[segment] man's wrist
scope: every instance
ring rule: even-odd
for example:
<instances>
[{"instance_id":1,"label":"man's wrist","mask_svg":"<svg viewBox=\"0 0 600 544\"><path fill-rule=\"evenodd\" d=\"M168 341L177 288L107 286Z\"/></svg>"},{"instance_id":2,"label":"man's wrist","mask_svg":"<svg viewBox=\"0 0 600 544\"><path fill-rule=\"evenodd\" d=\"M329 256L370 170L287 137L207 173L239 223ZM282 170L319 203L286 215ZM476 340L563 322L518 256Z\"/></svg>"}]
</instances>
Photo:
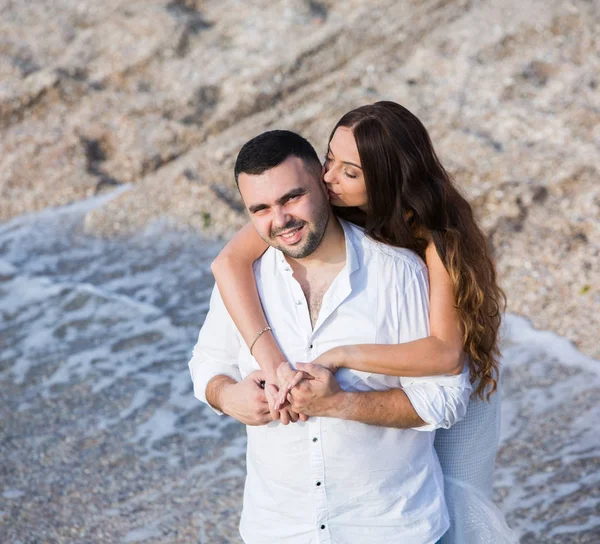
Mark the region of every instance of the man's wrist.
<instances>
[{"instance_id":1,"label":"man's wrist","mask_svg":"<svg viewBox=\"0 0 600 544\"><path fill-rule=\"evenodd\" d=\"M228 399L230 398L230 394L234 389L238 382L231 381L233 382L224 382L220 388L218 394L218 401L221 407L221 411L225 414L231 416L229 409L230 404Z\"/></svg>"},{"instance_id":2,"label":"man's wrist","mask_svg":"<svg viewBox=\"0 0 600 544\"><path fill-rule=\"evenodd\" d=\"M211 379L207 385L206 392L206 398L209 404L214 408L228 415L227 408L228 401L227 400L227 392L238 383L235 380L229 376L225 375L217 375Z\"/></svg>"},{"instance_id":3,"label":"man's wrist","mask_svg":"<svg viewBox=\"0 0 600 544\"><path fill-rule=\"evenodd\" d=\"M352 402L352 393L342 390L330 396L328 405L323 416L340 419L348 419L349 407Z\"/></svg>"}]
</instances>

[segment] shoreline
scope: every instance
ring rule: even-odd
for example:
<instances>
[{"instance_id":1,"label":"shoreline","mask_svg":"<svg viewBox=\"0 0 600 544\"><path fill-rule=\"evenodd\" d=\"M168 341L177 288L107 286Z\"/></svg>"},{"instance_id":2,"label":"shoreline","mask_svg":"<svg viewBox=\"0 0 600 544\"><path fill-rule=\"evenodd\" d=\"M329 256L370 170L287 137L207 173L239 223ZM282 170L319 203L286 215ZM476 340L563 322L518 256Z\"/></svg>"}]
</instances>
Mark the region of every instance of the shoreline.
<instances>
[{"instance_id":1,"label":"shoreline","mask_svg":"<svg viewBox=\"0 0 600 544\"><path fill-rule=\"evenodd\" d=\"M497 254L502 249L500 257L496 257L499 280L507 296L507 312L529 320L536 329L542 331L551 331L570 340L576 348L591 357L600 360L600 346L594 333L600 330L600 265L600 250L598 254L598 269L591 265L595 256L586 254L586 247L592 252L593 246L585 246L589 242L576 236L577 259L566 265L566 256L557 256L568 240L552 244L552 254L546 249L538 256L532 248L537 239L532 226L526 225L528 237L513 238L511 229L502 230L496 223L489 231L488 239ZM230 209L227 219L204 229L172 213L170 209L155 209L150 215L136 214L146 221L133 230L122 232L105 231L107 222L114 219L113 205L119 207L132 202L139 206L139 185L127 184L91 197L56 208L48 207L40 211L34 211L0 222L0 228L42 213L59 213L79 208L86 211L83 226L85 234L101 239L106 238L122 239L135 238L157 229L169 229L175 232L183 232L211 243L220 243L232 236L236 229L246 223L245 215L236 209ZM578 269L585 277L578 280L572 277L572 269ZM501 216L497 222L501 224L511 220ZM123 210L124 217L130 213ZM528 255L524 259L517 255ZM214 210L214 202L209 207ZM599 276L596 284L594 276ZM531 215L538 213L533 209ZM577 260L584 264L579 266Z\"/></svg>"}]
</instances>

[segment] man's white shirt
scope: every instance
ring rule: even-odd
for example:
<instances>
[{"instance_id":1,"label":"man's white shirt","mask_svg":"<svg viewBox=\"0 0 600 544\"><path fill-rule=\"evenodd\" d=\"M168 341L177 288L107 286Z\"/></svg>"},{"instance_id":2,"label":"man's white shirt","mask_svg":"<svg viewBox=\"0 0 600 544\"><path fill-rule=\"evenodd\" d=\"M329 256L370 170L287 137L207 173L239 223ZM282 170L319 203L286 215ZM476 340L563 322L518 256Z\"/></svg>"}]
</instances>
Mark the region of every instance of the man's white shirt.
<instances>
[{"instance_id":1,"label":"man's white shirt","mask_svg":"<svg viewBox=\"0 0 600 544\"><path fill-rule=\"evenodd\" d=\"M402 388L426 425L415 429L392 429L332 418L318 417L285 426L276 421L261 427L248 427L247 472L240 532L246 544L402 543L422 544L435 542L449 528L441 470L433 445L435 428L448 428L465 416L471 389L467 367L461 375L406 378L342 369L335 374L342 388L348 391L369 391ZM352 344L397 344L429 336L429 313L427 266L412 252L374 242L355 226L341 220L346 240L346 264L325 293L317 322L313 330L305 296L282 252L270 247L255 264L254 271L263 309L280 346L290 362L309 362L333 347ZM225 373L238 381L259 368L232 321L215 286L207 316L189 364L196 398L206 403L206 385L213 377Z\"/></svg>"}]
</instances>

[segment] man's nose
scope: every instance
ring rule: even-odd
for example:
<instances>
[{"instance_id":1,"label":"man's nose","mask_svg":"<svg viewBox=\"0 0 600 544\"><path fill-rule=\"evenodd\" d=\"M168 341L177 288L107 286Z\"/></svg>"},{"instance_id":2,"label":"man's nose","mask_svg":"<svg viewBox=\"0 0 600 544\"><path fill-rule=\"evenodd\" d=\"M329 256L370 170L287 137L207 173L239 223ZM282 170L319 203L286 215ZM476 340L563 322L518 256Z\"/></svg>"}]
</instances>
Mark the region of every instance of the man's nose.
<instances>
[{"instance_id":1,"label":"man's nose","mask_svg":"<svg viewBox=\"0 0 600 544\"><path fill-rule=\"evenodd\" d=\"M279 228L283 226L287 223L289 219L289 215L282 206L275 206L273 213L273 225Z\"/></svg>"}]
</instances>

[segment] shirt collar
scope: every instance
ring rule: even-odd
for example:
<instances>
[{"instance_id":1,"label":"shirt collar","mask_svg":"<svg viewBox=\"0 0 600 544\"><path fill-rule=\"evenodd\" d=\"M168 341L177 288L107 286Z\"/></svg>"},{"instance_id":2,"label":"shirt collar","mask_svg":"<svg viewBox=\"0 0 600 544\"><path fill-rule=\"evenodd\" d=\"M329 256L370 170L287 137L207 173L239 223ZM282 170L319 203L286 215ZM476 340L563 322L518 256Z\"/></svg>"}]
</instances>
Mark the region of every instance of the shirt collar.
<instances>
[{"instance_id":1,"label":"shirt collar","mask_svg":"<svg viewBox=\"0 0 600 544\"><path fill-rule=\"evenodd\" d=\"M359 242L354 231L356 228L346 221L342 219L338 219L344 231L346 248L346 263L345 267L347 270L348 276L360 268L360 265L355 245Z\"/></svg>"}]
</instances>

